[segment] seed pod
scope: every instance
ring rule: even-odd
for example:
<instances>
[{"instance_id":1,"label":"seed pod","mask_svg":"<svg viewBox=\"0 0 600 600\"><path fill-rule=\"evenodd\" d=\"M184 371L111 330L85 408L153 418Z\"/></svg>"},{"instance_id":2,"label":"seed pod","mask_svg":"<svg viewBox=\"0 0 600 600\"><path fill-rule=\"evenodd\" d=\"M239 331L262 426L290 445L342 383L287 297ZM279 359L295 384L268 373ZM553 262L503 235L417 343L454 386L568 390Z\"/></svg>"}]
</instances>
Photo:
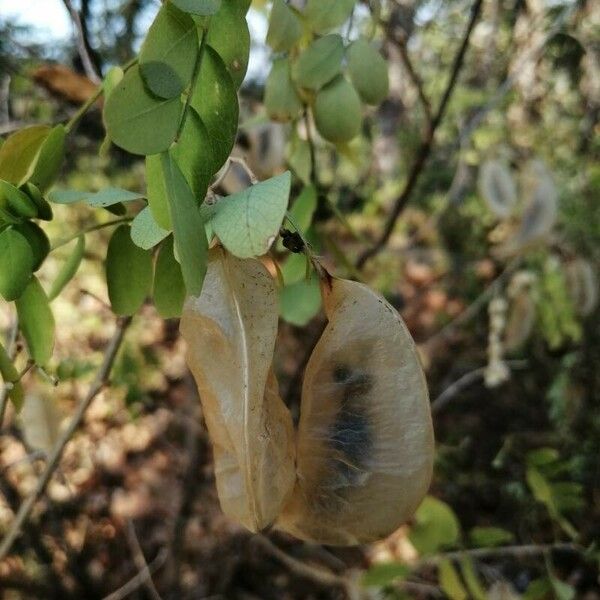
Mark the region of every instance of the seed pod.
<instances>
[{"instance_id":1,"label":"seed pod","mask_svg":"<svg viewBox=\"0 0 600 600\"><path fill-rule=\"evenodd\" d=\"M522 290L512 299L505 329L504 334L504 348L506 352L511 352L519 348L529 339L535 323L536 311L536 305L530 292L526 290Z\"/></svg>"},{"instance_id":2,"label":"seed pod","mask_svg":"<svg viewBox=\"0 0 600 600\"><path fill-rule=\"evenodd\" d=\"M434 443L427 387L414 343L401 317L387 302L363 284L334 278L322 285L324 305L329 322L310 358L304 377L297 445L297 476L295 489L278 523L281 528L301 538L327 544L344 545L369 542L386 536L409 518L426 493L431 479Z\"/></svg>"},{"instance_id":3,"label":"seed pod","mask_svg":"<svg viewBox=\"0 0 600 600\"><path fill-rule=\"evenodd\" d=\"M596 273L591 263L584 258L578 257L566 264L566 276L569 290L575 309L579 315L584 316L591 314L598 304L599 294L599 285Z\"/></svg>"},{"instance_id":4,"label":"seed pod","mask_svg":"<svg viewBox=\"0 0 600 600\"><path fill-rule=\"evenodd\" d=\"M505 218L509 216L517 201L517 194L516 185L510 171L504 163L496 160L488 160L482 164L479 173L479 179L478 183L480 192L489 207L498 217Z\"/></svg>"},{"instance_id":5,"label":"seed pod","mask_svg":"<svg viewBox=\"0 0 600 600\"><path fill-rule=\"evenodd\" d=\"M187 361L197 383L205 419L213 445L217 490L223 511L256 533L274 521L293 486L294 475L293 452L293 428L289 412L279 397L277 382L271 370L271 365L277 329L278 309L274 282L264 266L255 259L239 260L218 247L210 253L207 273L201 295L187 299L181 323L181 332L188 345Z\"/></svg>"}]
</instances>

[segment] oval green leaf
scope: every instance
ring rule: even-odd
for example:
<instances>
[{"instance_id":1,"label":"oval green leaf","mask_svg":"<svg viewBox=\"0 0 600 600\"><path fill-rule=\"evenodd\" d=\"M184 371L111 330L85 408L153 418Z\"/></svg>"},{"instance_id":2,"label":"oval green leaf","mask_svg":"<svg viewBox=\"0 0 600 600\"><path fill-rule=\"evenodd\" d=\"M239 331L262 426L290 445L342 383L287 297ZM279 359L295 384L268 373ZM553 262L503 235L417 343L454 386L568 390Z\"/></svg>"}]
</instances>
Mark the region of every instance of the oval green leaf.
<instances>
[{"instance_id":1,"label":"oval green leaf","mask_svg":"<svg viewBox=\"0 0 600 600\"><path fill-rule=\"evenodd\" d=\"M168 153L162 153L161 161L174 232L175 245L187 291L190 295L199 296L202 289L206 269L208 245L203 217L198 203L178 166Z\"/></svg>"},{"instance_id":2,"label":"oval green leaf","mask_svg":"<svg viewBox=\"0 0 600 600\"><path fill-rule=\"evenodd\" d=\"M47 296L36 277L32 277L20 298L16 300L16 305L20 328L26 341L30 356L40 366L47 364L51 358L54 344L55 322Z\"/></svg>"},{"instance_id":3,"label":"oval green leaf","mask_svg":"<svg viewBox=\"0 0 600 600\"><path fill-rule=\"evenodd\" d=\"M213 15L221 8L221 0L171 0L172 4L181 10L188 13L200 16L206 16Z\"/></svg>"},{"instance_id":4,"label":"oval green leaf","mask_svg":"<svg viewBox=\"0 0 600 600\"><path fill-rule=\"evenodd\" d=\"M300 20L296 13L282 0L274 0L269 20L269 26L266 39L267 43L274 51L279 52L287 51L295 45L302 35L302 25Z\"/></svg>"},{"instance_id":5,"label":"oval green leaf","mask_svg":"<svg viewBox=\"0 0 600 600\"><path fill-rule=\"evenodd\" d=\"M62 266L48 293L48 297L50 301L57 297L68 283L69 283L76 273L82 261L85 249L85 235L80 235L75 242L74 249Z\"/></svg>"},{"instance_id":6,"label":"oval green leaf","mask_svg":"<svg viewBox=\"0 0 600 600\"><path fill-rule=\"evenodd\" d=\"M36 204L37 210L37 218L48 221L52 220L53 216L53 211L51 206L36 186L30 182L24 184L22 189L31 199Z\"/></svg>"},{"instance_id":7,"label":"oval green leaf","mask_svg":"<svg viewBox=\"0 0 600 600\"><path fill-rule=\"evenodd\" d=\"M207 45L205 48L198 80L193 93L191 104L198 114L206 128L212 144L212 173L216 173L227 159L233 147L236 138L239 112L236 90L232 80L220 56L214 49Z\"/></svg>"},{"instance_id":8,"label":"oval green leaf","mask_svg":"<svg viewBox=\"0 0 600 600\"><path fill-rule=\"evenodd\" d=\"M310 27L315 33L322 34L342 25L350 16L355 4L355 0L308 0L304 13L307 21Z\"/></svg>"},{"instance_id":9,"label":"oval green leaf","mask_svg":"<svg viewBox=\"0 0 600 600\"><path fill-rule=\"evenodd\" d=\"M27 240L22 234L10 227L0 233L0 294L6 301L13 301L20 297L25 289L32 275L33 269L34 259L32 250Z\"/></svg>"},{"instance_id":10,"label":"oval green leaf","mask_svg":"<svg viewBox=\"0 0 600 600\"><path fill-rule=\"evenodd\" d=\"M247 72L250 48L250 34L243 7L240 2L233 0L226 0L222 5L219 11L211 18L207 36L207 42L221 57L229 73L236 88L240 86Z\"/></svg>"},{"instance_id":11,"label":"oval green leaf","mask_svg":"<svg viewBox=\"0 0 600 600\"><path fill-rule=\"evenodd\" d=\"M160 155L156 154L157 155L147 156L145 161L146 169L146 195L150 209L155 220L160 227L167 230L171 230L172 226L162 167Z\"/></svg>"},{"instance_id":12,"label":"oval green leaf","mask_svg":"<svg viewBox=\"0 0 600 600\"><path fill-rule=\"evenodd\" d=\"M12 134L8 137L0 148L0 178L18 186L22 185L30 176L33 171L41 147L51 128L43 125L37 125L22 129Z\"/></svg>"},{"instance_id":13,"label":"oval green leaf","mask_svg":"<svg viewBox=\"0 0 600 600\"><path fill-rule=\"evenodd\" d=\"M387 97L389 90L389 80L387 63L378 51L365 39L361 38L355 41L348 50L347 54L350 79L362 100L367 104L378 105Z\"/></svg>"},{"instance_id":14,"label":"oval green leaf","mask_svg":"<svg viewBox=\"0 0 600 600\"><path fill-rule=\"evenodd\" d=\"M342 37L337 34L330 34L312 42L308 48L302 52L293 67L293 75L296 82L303 87L314 90L319 90L341 72L341 67L344 54L344 47Z\"/></svg>"},{"instance_id":15,"label":"oval green leaf","mask_svg":"<svg viewBox=\"0 0 600 600\"><path fill-rule=\"evenodd\" d=\"M231 253L240 258L244 258L260 256L266 253L278 234L288 205L291 182L291 173L287 171L282 174L252 186L244 191L222 199L216 205L212 223L213 230L223 244Z\"/></svg>"},{"instance_id":16,"label":"oval green leaf","mask_svg":"<svg viewBox=\"0 0 600 600\"><path fill-rule=\"evenodd\" d=\"M64 160L66 131L64 125L56 125L49 133L42 143L40 150L35 162L35 167L29 181L32 183L43 193L54 183L58 176Z\"/></svg>"},{"instance_id":17,"label":"oval green leaf","mask_svg":"<svg viewBox=\"0 0 600 600\"><path fill-rule=\"evenodd\" d=\"M303 279L290 285L286 285L280 293L280 315L287 322L299 327L304 327L319 312L321 305L321 297L320 288L317 276L313 273L309 280Z\"/></svg>"},{"instance_id":18,"label":"oval green leaf","mask_svg":"<svg viewBox=\"0 0 600 600\"><path fill-rule=\"evenodd\" d=\"M339 76L320 91L317 95L314 107L314 116L317 129L323 138L334 143L341 143L349 141L355 137L360 131L362 120L361 104L360 99L355 89L343 76Z\"/></svg>"},{"instance_id":19,"label":"oval green leaf","mask_svg":"<svg viewBox=\"0 0 600 600\"><path fill-rule=\"evenodd\" d=\"M130 233L130 227L126 225L121 225L114 231L108 246L106 261L106 274L109 296L112 308L117 315L132 315L141 307L150 290L152 283L152 257L150 252L143 250L133 243Z\"/></svg>"},{"instance_id":20,"label":"oval green leaf","mask_svg":"<svg viewBox=\"0 0 600 600\"><path fill-rule=\"evenodd\" d=\"M35 271L39 269L46 257L50 251L50 243L48 238L44 231L35 223L31 221L27 221L20 224L14 225L13 229L25 237L31 248L33 257L33 263L32 270Z\"/></svg>"},{"instance_id":21,"label":"oval green leaf","mask_svg":"<svg viewBox=\"0 0 600 600\"><path fill-rule=\"evenodd\" d=\"M12 402L14 407L17 412L21 411L24 399L24 393L22 385L19 380L19 374L3 345L0 342L0 373L6 385L9 384L13 384L8 393L8 396Z\"/></svg>"},{"instance_id":22,"label":"oval green leaf","mask_svg":"<svg viewBox=\"0 0 600 600\"><path fill-rule=\"evenodd\" d=\"M121 82L119 82L110 95L104 107L104 121L107 132L113 142L130 153L144 155L157 154L167 149L176 137L182 110L182 106L179 96L168 100L158 98L147 91L140 74L139 67L136 65L128 70Z\"/></svg>"},{"instance_id":23,"label":"oval green leaf","mask_svg":"<svg viewBox=\"0 0 600 600\"><path fill-rule=\"evenodd\" d=\"M131 225L131 238L136 245L144 250L148 250L152 248L162 241L169 233L169 231L162 229L156 222L153 217L149 207L146 207L136 215Z\"/></svg>"},{"instance_id":24,"label":"oval green leaf","mask_svg":"<svg viewBox=\"0 0 600 600\"><path fill-rule=\"evenodd\" d=\"M285 122L292 120L299 114L302 109L302 104L292 81L289 62L287 58L281 58L275 60L265 86L264 102L267 113L271 119L276 121Z\"/></svg>"},{"instance_id":25,"label":"oval green leaf","mask_svg":"<svg viewBox=\"0 0 600 600\"><path fill-rule=\"evenodd\" d=\"M185 298L186 290L180 266L174 256L174 245L173 238L169 237L161 246L157 259L155 271L153 296L155 305L158 312L163 318L172 318L180 316Z\"/></svg>"},{"instance_id":26,"label":"oval green leaf","mask_svg":"<svg viewBox=\"0 0 600 600\"><path fill-rule=\"evenodd\" d=\"M149 90L158 96L169 99L178 97L190 83L199 48L196 25L191 17L180 10L170 3L164 3L155 18L142 45L139 57L140 72Z\"/></svg>"},{"instance_id":27,"label":"oval green leaf","mask_svg":"<svg viewBox=\"0 0 600 600\"><path fill-rule=\"evenodd\" d=\"M16 187L6 181L0 180L0 206L6 207L11 214L18 217L33 218L37 216L38 211L36 203L25 193Z\"/></svg>"}]
</instances>

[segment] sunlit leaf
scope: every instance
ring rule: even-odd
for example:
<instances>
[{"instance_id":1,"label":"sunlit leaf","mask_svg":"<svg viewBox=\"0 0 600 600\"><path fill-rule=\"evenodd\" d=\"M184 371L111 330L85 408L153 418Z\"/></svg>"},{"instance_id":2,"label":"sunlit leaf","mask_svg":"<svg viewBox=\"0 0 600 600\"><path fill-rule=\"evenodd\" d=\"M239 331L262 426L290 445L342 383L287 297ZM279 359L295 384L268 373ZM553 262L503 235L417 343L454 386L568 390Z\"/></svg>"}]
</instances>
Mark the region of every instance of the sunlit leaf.
<instances>
[{"instance_id":1,"label":"sunlit leaf","mask_svg":"<svg viewBox=\"0 0 600 600\"><path fill-rule=\"evenodd\" d=\"M241 192L225 198L218 202L212 221L213 230L225 247L234 255L241 258L260 256L266 253L278 234L288 205L291 182L291 176L289 172L285 173L257 184Z\"/></svg>"},{"instance_id":2,"label":"sunlit leaf","mask_svg":"<svg viewBox=\"0 0 600 600\"><path fill-rule=\"evenodd\" d=\"M355 0L308 0L304 14L312 30L319 34L324 33L343 24L350 16L355 5Z\"/></svg>"},{"instance_id":3,"label":"sunlit leaf","mask_svg":"<svg viewBox=\"0 0 600 600\"><path fill-rule=\"evenodd\" d=\"M432 554L443 548L455 545L459 539L460 527L457 517L449 505L431 496L427 496L415 513L415 522L409 534L410 541L421 554Z\"/></svg>"},{"instance_id":4,"label":"sunlit leaf","mask_svg":"<svg viewBox=\"0 0 600 600\"><path fill-rule=\"evenodd\" d=\"M159 153L167 149L176 137L182 110L182 104L179 97L166 100L158 98L147 91L140 73L140 68L136 65L127 71L122 81L118 83L105 103L104 112L104 120L107 132L113 142L122 148L134 154L149 155Z\"/></svg>"},{"instance_id":5,"label":"sunlit leaf","mask_svg":"<svg viewBox=\"0 0 600 600\"><path fill-rule=\"evenodd\" d=\"M274 0L273 5L269 19L269 27L266 40L273 50L277 52L288 51L298 40L302 34L302 25L298 16L283 0Z\"/></svg>"},{"instance_id":6,"label":"sunlit leaf","mask_svg":"<svg viewBox=\"0 0 600 600\"><path fill-rule=\"evenodd\" d=\"M182 12L172 3L168 2L163 4L150 28L142 45L139 57L140 72L146 84L151 92L163 98L174 98L179 96L188 85L191 80L198 51L198 39L196 25L190 16Z\"/></svg>"},{"instance_id":7,"label":"sunlit leaf","mask_svg":"<svg viewBox=\"0 0 600 600\"><path fill-rule=\"evenodd\" d=\"M131 237L134 243L139 247L145 250L151 249L163 240L170 232L161 228L156 222L153 217L149 207L145 207L135 217L131 225Z\"/></svg>"},{"instance_id":8,"label":"sunlit leaf","mask_svg":"<svg viewBox=\"0 0 600 600\"><path fill-rule=\"evenodd\" d=\"M50 127L43 125L35 125L20 130L12 134L8 137L0 148L0 178L18 186L24 183L29 178L35 167L40 148L50 131Z\"/></svg>"},{"instance_id":9,"label":"sunlit leaf","mask_svg":"<svg viewBox=\"0 0 600 600\"><path fill-rule=\"evenodd\" d=\"M62 124L54 127L48 134L41 146L38 154L33 172L29 179L43 194L54 182L58 176L64 160L66 131Z\"/></svg>"}]
</instances>

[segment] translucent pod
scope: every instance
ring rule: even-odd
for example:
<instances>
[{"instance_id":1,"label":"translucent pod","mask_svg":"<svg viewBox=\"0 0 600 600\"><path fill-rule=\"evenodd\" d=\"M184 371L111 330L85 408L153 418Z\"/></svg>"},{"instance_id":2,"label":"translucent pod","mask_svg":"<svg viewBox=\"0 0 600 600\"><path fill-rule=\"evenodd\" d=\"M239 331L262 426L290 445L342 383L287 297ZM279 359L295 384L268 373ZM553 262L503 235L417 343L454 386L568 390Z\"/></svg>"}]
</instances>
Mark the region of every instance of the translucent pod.
<instances>
[{"instance_id":1,"label":"translucent pod","mask_svg":"<svg viewBox=\"0 0 600 600\"><path fill-rule=\"evenodd\" d=\"M478 183L480 192L490 208L498 217L504 218L509 217L515 206L517 201L517 191L515 181L508 167L502 162L495 160L487 160L481 166L479 173L479 179Z\"/></svg>"},{"instance_id":2,"label":"translucent pod","mask_svg":"<svg viewBox=\"0 0 600 600\"><path fill-rule=\"evenodd\" d=\"M213 445L217 490L223 511L255 533L275 521L294 484L293 427L290 414L279 396L277 382L271 368L278 321L277 295L273 280L262 263L254 259L243 260L233 257L220 247L210 252L207 273L201 295L187 299L181 322L181 332L188 345L187 360L198 387L206 423Z\"/></svg>"},{"instance_id":3,"label":"translucent pod","mask_svg":"<svg viewBox=\"0 0 600 600\"><path fill-rule=\"evenodd\" d=\"M568 285L568 289L577 313L582 316L589 316L594 310L598 303L600 292L598 279L594 267L586 258L578 257L567 263L566 268L566 276Z\"/></svg>"},{"instance_id":4,"label":"translucent pod","mask_svg":"<svg viewBox=\"0 0 600 600\"><path fill-rule=\"evenodd\" d=\"M504 333L504 347L506 352L511 352L520 348L529 338L533 330L536 316L536 305L530 291L522 291L512 299L510 308Z\"/></svg>"},{"instance_id":5,"label":"translucent pod","mask_svg":"<svg viewBox=\"0 0 600 600\"><path fill-rule=\"evenodd\" d=\"M429 487L432 471L434 441L427 388L415 345L402 319L393 307L363 284L334 278L322 284L324 306L329 322L311 356L305 372L296 450L297 476L294 491L278 522L280 527L300 538L333 545L347 545L368 542L385 537L408 519L421 501Z\"/></svg>"}]
</instances>

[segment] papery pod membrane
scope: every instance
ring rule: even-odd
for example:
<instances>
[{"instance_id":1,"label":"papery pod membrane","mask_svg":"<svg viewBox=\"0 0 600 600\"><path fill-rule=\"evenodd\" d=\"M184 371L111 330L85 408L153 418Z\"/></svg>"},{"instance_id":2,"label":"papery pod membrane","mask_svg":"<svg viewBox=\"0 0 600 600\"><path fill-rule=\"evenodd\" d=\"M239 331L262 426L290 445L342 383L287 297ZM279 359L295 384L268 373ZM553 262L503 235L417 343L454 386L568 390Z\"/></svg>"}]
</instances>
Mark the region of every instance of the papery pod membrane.
<instances>
[{"instance_id":1,"label":"papery pod membrane","mask_svg":"<svg viewBox=\"0 0 600 600\"><path fill-rule=\"evenodd\" d=\"M414 342L399 314L386 301L363 284L339 279L334 279L322 284L324 306L329 322L311 356L305 374L297 439L297 481L290 501L286 506L278 523L281 528L301 538L327 544L346 545L365 543L385 537L407 520L422 500L429 486L432 473L434 442L427 387Z\"/></svg>"},{"instance_id":2,"label":"papery pod membrane","mask_svg":"<svg viewBox=\"0 0 600 600\"><path fill-rule=\"evenodd\" d=\"M521 347L529 338L532 332L536 317L536 305L530 291L526 290L522 290L512 299L504 332L504 348L506 352L511 352Z\"/></svg>"},{"instance_id":3,"label":"papery pod membrane","mask_svg":"<svg viewBox=\"0 0 600 600\"><path fill-rule=\"evenodd\" d=\"M479 173L479 179L478 183L480 192L490 209L500 218L505 218L510 215L517 201L517 190L515 181L508 167L502 162L495 160L487 160L481 166Z\"/></svg>"},{"instance_id":4,"label":"papery pod membrane","mask_svg":"<svg viewBox=\"0 0 600 600\"><path fill-rule=\"evenodd\" d=\"M573 302L575 309L580 316L587 316L591 314L597 306L600 294L598 277L591 263L584 258L578 257L566 264L566 277L568 286L568 290Z\"/></svg>"},{"instance_id":5,"label":"papery pod membrane","mask_svg":"<svg viewBox=\"0 0 600 600\"><path fill-rule=\"evenodd\" d=\"M205 419L213 445L217 491L224 512L255 532L271 525L294 485L293 428L290 414L279 396L277 382L271 368L278 320L277 297L274 282L264 266L255 259L239 260L219 247L209 254L208 268L201 295L187 299L181 322L181 332L188 345L187 360L198 386Z\"/></svg>"}]
</instances>

